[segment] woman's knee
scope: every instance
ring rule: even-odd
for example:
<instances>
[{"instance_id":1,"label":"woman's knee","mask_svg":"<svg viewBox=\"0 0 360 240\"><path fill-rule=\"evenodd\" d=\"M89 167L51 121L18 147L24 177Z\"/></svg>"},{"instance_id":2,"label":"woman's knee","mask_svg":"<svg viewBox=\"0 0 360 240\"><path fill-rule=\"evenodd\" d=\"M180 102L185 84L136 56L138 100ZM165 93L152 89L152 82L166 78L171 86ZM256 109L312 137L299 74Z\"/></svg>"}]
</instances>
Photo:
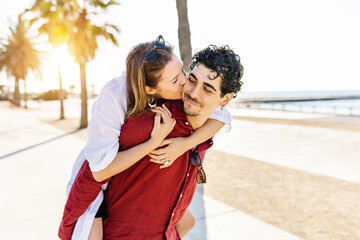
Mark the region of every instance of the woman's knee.
<instances>
[{"instance_id":1,"label":"woman's knee","mask_svg":"<svg viewBox=\"0 0 360 240\"><path fill-rule=\"evenodd\" d=\"M194 228L195 224L196 224L196 220L194 216L191 212L189 212L188 221L189 227L190 229Z\"/></svg>"},{"instance_id":2,"label":"woman's knee","mask_svg":"<svg viewBox=\"0 0 360 240\"><path fill-rule=\"evenodd\" d=\"M184 215L184 222L183 222L187 229L192 230L190 229L194 228L195 224L196 224L196 220L194 216L190 210L191 209L187 209Z\"/></svg>"}]
</instances>

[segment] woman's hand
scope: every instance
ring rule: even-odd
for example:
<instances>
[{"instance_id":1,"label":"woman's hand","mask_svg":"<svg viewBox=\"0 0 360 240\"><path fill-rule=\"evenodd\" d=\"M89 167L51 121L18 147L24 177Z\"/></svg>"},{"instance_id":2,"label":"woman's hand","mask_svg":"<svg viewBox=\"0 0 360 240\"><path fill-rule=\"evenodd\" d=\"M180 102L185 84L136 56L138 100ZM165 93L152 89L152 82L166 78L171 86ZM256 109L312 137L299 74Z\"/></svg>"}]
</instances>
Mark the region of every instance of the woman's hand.
<instances>
[{"instance_id":1,"label":"woman's hand","mask_svg":"<svg viewBox=\"0 0 360 240\"><path fill-rule=\"evenodd\" d=\"M166 147L159 149L153 150L151 153L147 154L151 157L150 161L156 163L161 164L160 169L165 168L171 166L174 161L181 155L188 150L185 146L185 142L186 138L179 137L177 138L166 139L159 145L162 146L166 146ZM169 161L169 164L163 165L165 161Z\"/></svg>"},{"instance_id":2,"label":"woman's hand","mask_svg":"<svg viewBox=\"0 0 360 240\"><path fill-rule=\"evenodd\" d=\"M151 139L160 144L165 138L172 130L176 124L176 120L171 117L172 115L168 108L164 105L163 104L163 108L159 107L152 109L152 111L157 113L156 114L154 120L154 125L153 129L151 133Z\"/></svg>"}]
</instances>

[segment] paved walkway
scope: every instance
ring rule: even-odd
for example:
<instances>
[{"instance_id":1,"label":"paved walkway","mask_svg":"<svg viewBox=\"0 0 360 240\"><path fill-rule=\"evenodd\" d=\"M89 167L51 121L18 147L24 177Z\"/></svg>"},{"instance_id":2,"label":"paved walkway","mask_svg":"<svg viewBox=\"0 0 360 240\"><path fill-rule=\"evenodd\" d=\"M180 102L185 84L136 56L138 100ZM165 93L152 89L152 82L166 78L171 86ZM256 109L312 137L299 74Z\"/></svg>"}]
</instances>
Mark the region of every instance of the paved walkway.
<instances>
[{"instance_id":1,"label":"paved walkway","mask_svg":"<svg viewBox=\"0 0 360 240\"><path fill-rule=\"evenodd\" d=\"M219 134L215 137L214 142L213 150L225 151L225 152L258 160L309 172L328 176L352 182L360 183L360 163L359 159L360 153L360 134L357 128L360 127L360 117L340 117L328 115L304 113L261 110L231 109L234 118L239 120L234 120L232 131L227 134ZM236 141L229 141L229 139L236 139ZM341 124L345 127L342 129L339 124ZM279 119L288 121L278 121ZM301 125L299 122L305 122Z\"/></svg>"},{"instance_id":2,"label":"paved walkway","mask_svg":"<svg viewBox=\"0 0 360 240\"><path fill-rule=\"evenodd\" d=\"M196 193L190 208L197 220L195 228L185 237L185 240L233 240L298 240L301 239L269 224L263 222L249 215L243 213L228 205L203 194L201 185L199 186Z\"/></svg>"},{"instance_id":3,"label":"paved walkway","mask_svg":"<svg viewBox=\"0 0 360 240\"><path fill-rule=\"evenodd\" d=\"M49 119L58 119L57 103L31 103L31 110L11 108L4 102L0 102L0 181L0 189L4 197L1 200L0 214L4 217L0 221L0 239L57 239L56 234L65 200L65 188L73 162L84 144L85 130L78 131L70 128L60 128L56 121L49 125ZM281 165L355 182L360 182L359 172L360 164L357 160L360 152L356 146L360 146L360 137L358 132L340 129L329 131L323 128L314 127L294 126L269 122L263 123L245 120L233 120L233 130L228 134L220 134L215 139L214 150L219 150ZM289 240L298 238L275 227L260 221L208 196L204 195L200 186L190 207L198 220L195 228L186 239L243 239L252 240L264 239ZM262 111L232 110L234 116L250 117L261 122L265 118L272 119L303 120L315 119L320 122L329 116L293 113ZM68 103L66 107L68 116L75 117L78 110L76 105ZM352 125L359 123L357 118L344 118Z\"/></svg>"}]
</instances>

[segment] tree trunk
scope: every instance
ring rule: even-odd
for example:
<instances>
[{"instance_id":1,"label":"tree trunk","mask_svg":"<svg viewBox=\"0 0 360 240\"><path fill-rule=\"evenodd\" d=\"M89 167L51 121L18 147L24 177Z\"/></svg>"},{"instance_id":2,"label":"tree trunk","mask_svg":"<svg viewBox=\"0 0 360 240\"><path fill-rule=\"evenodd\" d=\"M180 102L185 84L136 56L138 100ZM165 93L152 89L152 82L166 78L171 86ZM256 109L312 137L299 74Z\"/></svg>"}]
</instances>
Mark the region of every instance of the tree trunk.
<instances>
[{"instance_id":1,"label":"tree trunk","mask_svg":"<svg viewBox=\"0 0 360 240\"><path fill-rule=\"evenodd\" d=\"M178 34L180 51L181 59L182 60L184 64L184 68L186 72L190 72L190 65L192 56L191 43L190 29L188 20L187 9L187 0L176 0L176 3L178 15Z\"/></svg>"},{"instance_id":2,"label":"tree trunk","mask_svg":"<svg viewBox=\"0 0 360 240\"><path fill-rule=\"evenodd\" d=\"M25 79L23 80L24 84L24 96L25 106L24 106L26 110L28 108L27 104L27 100L28 96L27 98L26 84L26 80Z\"/></svg>"},{"instance_id":3,"label":"tree trunk","mask_svg":"<svg viewBox=\"0 0 360 240\"><path fill-rule=\"evenodd\" d=\"M87 97L86 78L86 74L85 70L86 66L84 63L79 63L80 69L81 87L81 113L80 128L86 128L88 125L87 102Z\"/></svg>"},{"instance_id":4,"label":"tree trunk","mask_svg":"<svg viewBox=\"0 0 360 240\"><path fill-rule=\"evenodd\" d=\"M60 61L58 57L58 68L59 78L59 82L60 86L59 93L58 97L60 102L60 120L65 119L64 110L64 94L62 86L62 81L60 67Z\"/></svg>"},{"instance_id":5,"label":"tree trunk","mask_svg":"<svg viewBox=\"0 0 360 240\"><path fill-rule=\"evenodd\" d=\"M15 85L14 98L13 103L17 106L21 106L20 95L19 84L19 80L17 77L15 80Z\"/></svg>"}]
</instances>

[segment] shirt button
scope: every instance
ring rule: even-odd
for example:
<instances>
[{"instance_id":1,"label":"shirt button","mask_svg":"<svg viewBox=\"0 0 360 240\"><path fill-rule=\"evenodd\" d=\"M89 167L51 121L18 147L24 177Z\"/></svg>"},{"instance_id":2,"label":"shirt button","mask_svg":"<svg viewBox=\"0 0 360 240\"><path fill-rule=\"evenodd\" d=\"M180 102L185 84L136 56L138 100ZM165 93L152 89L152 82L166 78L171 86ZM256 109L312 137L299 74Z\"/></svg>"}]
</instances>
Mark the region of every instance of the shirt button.
<instances>
[{"instance_id":1,"label":"shirt button","mask_svg":"<svg viewBox=\"0 0 360 240\"><path fill-rule=\"evenodd\" d=\"M210 142L210 145L214 144L212 143L214 142Z\"/></svg>"},{"instance_id":2,"label":"shirt button","mask_svg":"<svg viewBox=\"0 0 360 240\"><path fill-rule=\"evenodd\" d=\"M185 121L185 125L188 125L190 123L186 122Z\"/></svg>"},{"instance_id":3,"label":"shirt button","mask_svg":"<svg viewBox=\"0 0 360 240\"><path fill-rule=\"evenodd\" d=\"M180 198L183 196L181 193Z\"/></svg>"},{"instance_id":4,"label":"shirt button","mask_svg":"<svg viewBox=\"0 0 360 240\"><path fill-rule=\"evenodd\" d=\"M172 215L173 217L175 213L172 213Z\"/></svg>"},{"instance_id":5,"label":"shirt button","mask_svg":"<svg viewBox=\"0 0 360 240\"><path fill-rule=\"evenodd\" d=\"M191 131L191 135L193 132L195 131Z\"/></svg>"}]
</instances>

